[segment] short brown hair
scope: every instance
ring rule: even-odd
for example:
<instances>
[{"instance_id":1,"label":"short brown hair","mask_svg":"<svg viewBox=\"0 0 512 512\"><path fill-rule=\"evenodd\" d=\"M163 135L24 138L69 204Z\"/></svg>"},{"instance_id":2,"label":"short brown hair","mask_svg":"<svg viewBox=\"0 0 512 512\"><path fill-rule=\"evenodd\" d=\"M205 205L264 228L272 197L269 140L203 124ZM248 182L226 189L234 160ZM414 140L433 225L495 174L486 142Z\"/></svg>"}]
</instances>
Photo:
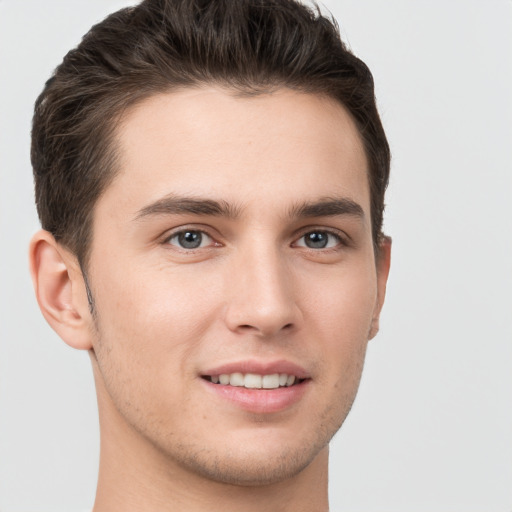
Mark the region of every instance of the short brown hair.
<instances>
[{"instance_id":1,"label":"short brown hair","mask_svg":"<svg viewBox=\"0 0 512 512\"><path fill-rule=\"evenodd\" d=\"M51 232L57 240L76 254L81 264L86 265L91 239L92 215L96 202L116 174L115 127L126 109L149 96L177 88L205 84L219 84L246 94L257 94L281 87L312 93L325 94L342 103L354 118L364 145L369 166L369 181L373 240L376 246L382 235L384 196L389 177L390 151L375 103L373 78L367 66L350 52L341 40L336 21L323 15L317 7L308 7L294 0L145 0L137 6L123 9L109 16L86 34L77 48L69 52L48 81L36 102L33 122L31 155L34 174L37 209L43 228Z\"/></svg>"}]
</instances>

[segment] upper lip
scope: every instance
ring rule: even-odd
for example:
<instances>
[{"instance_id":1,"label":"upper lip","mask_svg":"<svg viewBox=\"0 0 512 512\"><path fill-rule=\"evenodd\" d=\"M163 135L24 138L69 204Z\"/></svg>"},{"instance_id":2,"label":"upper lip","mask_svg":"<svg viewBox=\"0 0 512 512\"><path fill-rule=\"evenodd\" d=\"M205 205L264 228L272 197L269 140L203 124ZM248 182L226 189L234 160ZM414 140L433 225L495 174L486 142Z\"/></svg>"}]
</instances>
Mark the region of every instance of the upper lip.
<instances>
[{"instance_id":1,"label":"upper lip","mask_svg":"<svg viewBox=\"0 0 512 512\"><path fill-rule=\"evenodd\" d=\"M241 373L245 374L249 373L262 375L283 374L293 375L300 379L306 379L310 378L310 374L298 364L286 360L270 361L244 360L241 361L226 363L201 372L202 376L216 376L224 374Z\"/></svg>"}]
</instances>

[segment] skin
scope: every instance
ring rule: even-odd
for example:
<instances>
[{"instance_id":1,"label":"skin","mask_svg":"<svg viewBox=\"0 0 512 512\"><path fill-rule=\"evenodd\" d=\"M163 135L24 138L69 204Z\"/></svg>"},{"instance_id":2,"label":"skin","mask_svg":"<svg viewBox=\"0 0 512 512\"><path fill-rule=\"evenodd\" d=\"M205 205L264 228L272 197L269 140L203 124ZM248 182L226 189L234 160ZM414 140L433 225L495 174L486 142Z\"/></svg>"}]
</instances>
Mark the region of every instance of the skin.
<instances>
[{"instance_id":1,"label":"skin","mask_svg":"<svg viewBox=\"0 0 512 512\"><path fill-rule=\"evenodd\" d=\"M98 397L101 433L101 460L95 511L254 510L298 511L327 510L328 443L348 414L358 387L368 340L376 335L389 267L390 244L386 240L376 258L371 233L367 162L355 124L343 106L325 97L283 90L254 97L241 97L219 87L204 87L153 96L128 112L118 129L120 173L96 203L91 254L86 273L94 301L94 314L89 309L83 276L74 256L43 231L35 235L31 247L31 267L39 304L47 320L70 346L90 351ZM277 412L249 411L215 393L202 377L206 371L222 364L286 361L300 366L308 374L301 397ZM190 210L190 201L176 205L181 198L217 202L227 211L200 213ZM185 229L203 239L200 248L182 248L179 235ZM307 235L326 237L327 247L307 247ZM315 210L300 207L329 200L331 207ZM332 200L343 207L333 212Z\"/></svg>"}]
</instances>

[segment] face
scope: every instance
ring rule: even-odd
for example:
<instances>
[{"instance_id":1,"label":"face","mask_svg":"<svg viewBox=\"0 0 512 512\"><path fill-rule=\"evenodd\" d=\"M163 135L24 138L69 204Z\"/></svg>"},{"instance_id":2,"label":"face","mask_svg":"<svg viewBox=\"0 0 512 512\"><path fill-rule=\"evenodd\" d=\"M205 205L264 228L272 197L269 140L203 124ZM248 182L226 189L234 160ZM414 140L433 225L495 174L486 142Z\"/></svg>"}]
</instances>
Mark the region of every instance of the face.
<instances>
[{"instance_id":1,"label":"face","mask_svg":"<svg viewBox=\"0 0 512 512\"><path fill-rule=\"evenodd\" d=\"M327 444L346 417L357 391L367 342L373 334L385 286L378 275L371 234L367 163L356 127L342 106L326 98L284 90L249 98L216 88L201 88L154 96L130 111L118 129L120 173L98 201L94 216L94 232L88 276L94 301L93 356L102 423L109 422L106 435L125 437L131 445L157 453L168 466L223 482L250 484L278 481L294 475L325 454Z\"/></svg>"}]
</instances>

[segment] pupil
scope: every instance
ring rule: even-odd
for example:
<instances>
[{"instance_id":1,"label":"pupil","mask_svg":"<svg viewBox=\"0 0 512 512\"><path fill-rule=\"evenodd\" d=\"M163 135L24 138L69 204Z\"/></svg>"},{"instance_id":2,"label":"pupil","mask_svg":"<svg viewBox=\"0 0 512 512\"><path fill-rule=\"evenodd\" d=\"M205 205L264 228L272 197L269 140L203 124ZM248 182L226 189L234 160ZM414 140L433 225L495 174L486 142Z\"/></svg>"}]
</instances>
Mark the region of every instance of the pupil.
<instances>
[{"instance_id":1,"label":"pupil","mask_svg":"<svg viewBox=\"0 0 512 512\"><path fill-rule=\"evenodd\" d=\"M200 232L188 231L187 232L181 233L178 237L180 245L184 248L188 248L192 249L200 246L202 241L202 236Z\"/></svg>"},{"instance_id":2,"label":"pupil","mask_svg":"<svg viewBox=\"0 0 512 512\"><path fill-rule=\"evenodd\" d=\"M328 242L328 237L325 233L317 232L307 234L305 239L306 245L310 248L325 248Z\"/></svg>"}]
</instances>

